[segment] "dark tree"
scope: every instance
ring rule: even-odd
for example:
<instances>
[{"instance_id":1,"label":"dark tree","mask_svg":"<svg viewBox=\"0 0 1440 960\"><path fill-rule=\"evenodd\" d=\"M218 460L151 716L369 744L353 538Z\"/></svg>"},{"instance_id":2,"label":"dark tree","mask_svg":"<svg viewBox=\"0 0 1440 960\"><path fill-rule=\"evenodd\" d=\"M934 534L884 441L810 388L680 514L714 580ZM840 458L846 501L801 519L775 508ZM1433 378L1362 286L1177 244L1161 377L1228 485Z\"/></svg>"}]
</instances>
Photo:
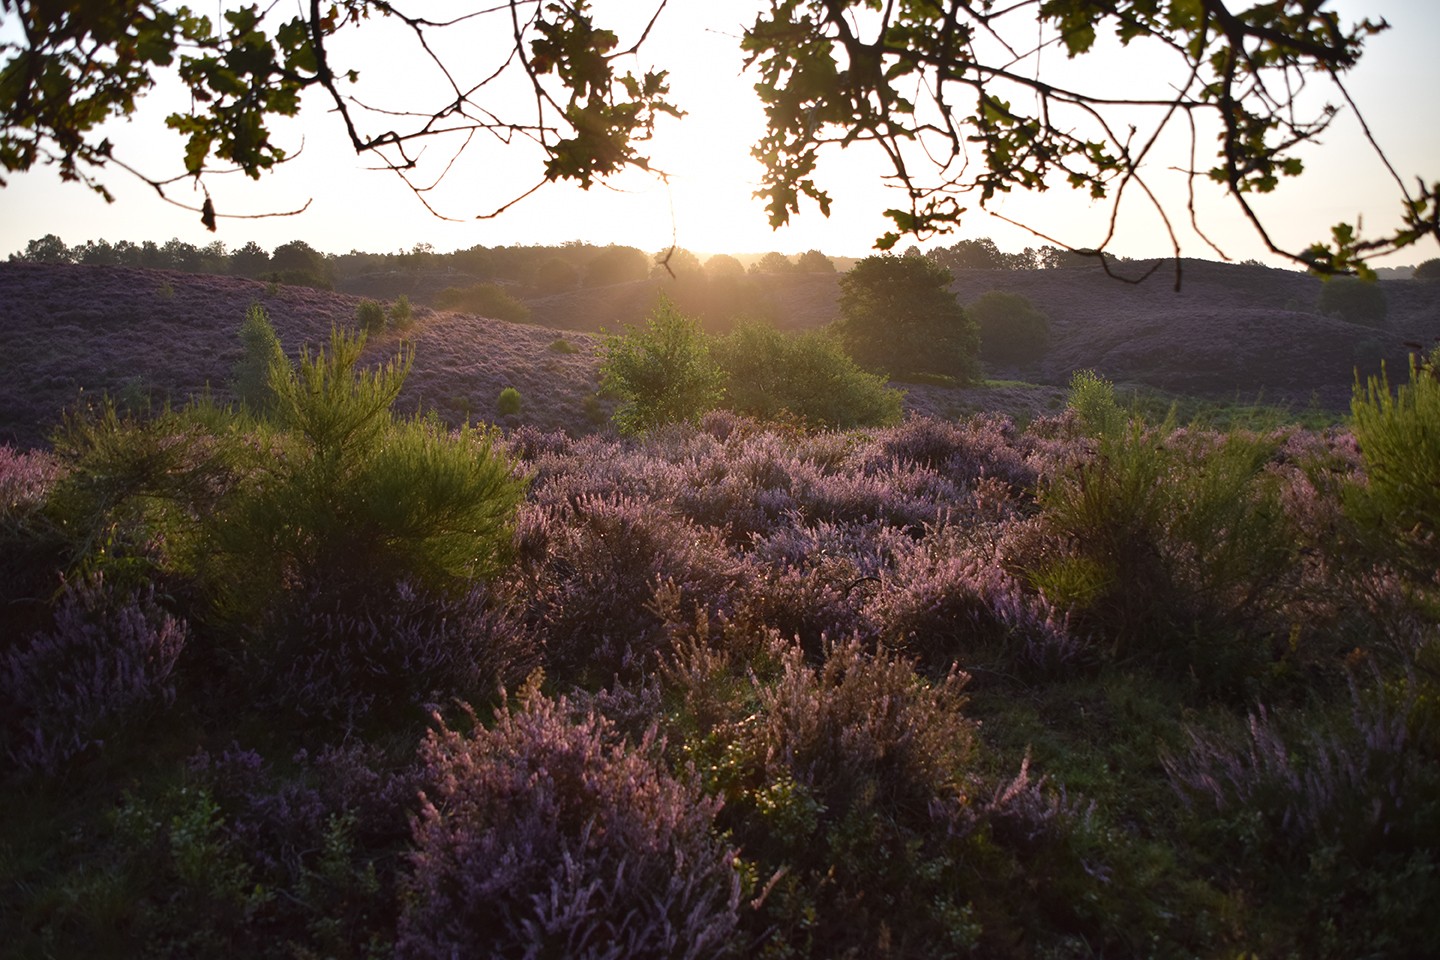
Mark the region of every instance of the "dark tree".
<instances>
[{"instance_id":1,"label":"dark tree","mask_svg":"<svg viewBox=\"0 0 1440 960\"><path fill-rule=\"evenodd\" d=\"M881 255L863 259L841 278L840 318L834 328L849 353L864 367L900 379L923 375L941 375L967 384L979 378L977 330L948 288L952 278L948 270L923 257Z\"/></svg>"}]
</instances>

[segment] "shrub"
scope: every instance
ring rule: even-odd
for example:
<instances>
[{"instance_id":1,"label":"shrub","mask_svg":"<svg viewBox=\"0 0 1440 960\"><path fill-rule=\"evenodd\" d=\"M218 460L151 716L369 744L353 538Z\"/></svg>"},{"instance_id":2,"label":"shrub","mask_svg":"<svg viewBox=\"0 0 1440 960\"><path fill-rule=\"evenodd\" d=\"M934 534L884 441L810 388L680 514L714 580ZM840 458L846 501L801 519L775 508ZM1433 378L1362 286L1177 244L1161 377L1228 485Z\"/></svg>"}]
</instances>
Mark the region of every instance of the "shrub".
<instances>
[{"instance_id":1,"label":"shrub","mask_svg":"<svg viewBox=\"0 0 1440 960\"><path fill-rule=\"evenodd\" d=\"M360 330L368 334L374 334L383 332L386 326L386 316L384 308L379 302L369 299L363 299L356 308L356 321Z\"/></svg>"},{"instance_id":2,"label":"shrub","mask_svg":"<svg viewBox=\"0 0 1440 960\"><path fill-rule=\"evenodd\" d=\"M1428 579L1440 563L1440 464L1440 381L1436 377L1436 356L1424 363L1412 354L1408 382L1393 393L1387 377L1371 378L1363 389L1357 382L1352 400L1352 426L1364 467L1367 482L1347 488L1345 500L1349 513L1359 521L1378 555L1403 565L1413 573Z\"/></svg>"},{"instance_id":3,"label":"shrub","mask_svg":"<svg viewBox=\"0 0 1440 960\"><path fill-rule=\"evenodd\" d=\"M966 313L978 326L981 357L989 362L1001 364L1022 364L1041 359L1048 345L1049 337L1049 319L1023 295L993 290L986 293L966 308Z\"/></svg>"},{"instance_id":4,"label":"shrub","mask_svg":"<svg viewBox=\"0 0 1440 960\"><path fill-rule=\"evenodd\" d=\"M846 429L858 426L876 426L899 422L901 410L901 393L886 387L883 378L863 372L832 338L820 332L785 334L766 324L746 323L715 343L714 354L725 375L725 406L741 414L769 420L787 412L820 427Z\"/></svg>"},{"instance_id":5,"label":"shrub","mask_svg":"<svg viewBox=\"0 0 1440 960\"><path fill-rule=\"evenodd\" d=\"M479 283L466 288L446 288L435 297L435 306L440 309L469 313L516 323L524 323L530 319L530 310L528 306L508 293L501 285L494 283Z\"/></svg>"},{"instance_id":6,"label":"shrub","mask_svg":"<svg viewBox=\"0 0 1440 960\"><path fill-rule=\"evenodd\" d=\"M497 398L496 407L497 413L502 416L518 415L521 410L522 400L520 392L513 387L505 387L500 392Z\"/></svg>"},{"instance_id":7,"label":"shrub","mask_svg":"<svg viewBox=\"0 0 1440 960\"><path fill-rule=\"evenodd\" d=\"M1379 326L1385 322L1388 310L1386 296L1379 282L1349 277L1329 277L1323 282L1317 306L1320 312L1328 316L1336 317L1347 322L1371 326Z\"/></svg>"},{"instance_id":8,"label":"shrub","mask_svg":"<svg viewBox=\"0 0 1440 960\"><path fill-rule=\"evenodd\" d=\"M251 303L239 333L243 351L242 359L235 364L232 376L232 388L238 401L253 414L264 415L269 411L273 403L269 382L271 365L285 362L282 346L265 309L258 303Z\"/></svg>"},{"instance_id":9,"label":"shrub","mask_svg":"<svg viewBox=\"0 0 1440 960\"><path fill-rule=\"evenodd\" d=\"M625 433L642 433L666 423L692 421L718 404L722 395L723 374L711 356L708 343L697 322L680 314L668 298L662 297L643 328L620 335L608 335L605 340L600 370L604 389L620 399L613 419Z\"/></svg>"},{"instance_id":10,"label":"shrub","mask_svg":"<svg viewBox=\"0 0 1440 960\"><path fill-rule=\"evenodd\" d=\"M499 710L493 729L476 722L469 736L441 727L430 734L422 750L428 783L415 829L396 952L404 960L426 960L469 955L482 944L486 955L666 958L722 956L734 951L740 889L732 851L710 829L718 804L667 773L654 740L626 745L602 718L571 718L566 700L551 701L531 688L522 693L518 710Z\"/></svg>"},{"instance_id":11,"label":"shrub","mask_svg":"<svg viewBox=\"0 0 1440 960\"><path fill-rule=\"evenodd\" d=\"M173 669L190 633L186 624L161 609L152 591L118 595L98 577L65 585L51 627L0 653L0 734L7 757L21 769L54 773L66 760L123 732L146 708L174 700Z\"/></svg>"},{"instance_id":12,"label":"shrub","mask_svg":"<svg viewBox=\"0 0 1440 960\"><path fill-rule=\"evenodd\" d=\"M397 329L403 329L409 326L413 319L413 308L408 296L401 293L391 305L388 311L388 320L390 327Z\"/></svg>"},{"instance_id":13,"label":"shrub","mask_svg":"<svg viewBox=\"0 0 1440 960\"><path fill-rule=\"evenodd\" d=\"M449 592L498 571L508 549L510 524L525 487L505 458L493 449L494 435L464 429L454 436L423 420L397 420L389 409L402 385L412 354L407 350L378 371L357 370L365 335L352 337L334 330L329 349L302 356L298 367L273 366L271 384L275 399L274 427L256 439L263 445L258 466L245 484L206 520L208 539L196 561L224 606L247 622L260 622L287 588L301 592L318 586L364 593L367 585L386 587L399 579L412 581L421 589Z\"/></svg>"},{"instance_id":14,"label":"shrub","mask_svg":"<svg viewBox=\"0 0 1440 960\"><path fill-rule=\"evenodd\" d=\"M974 322L967 317L948 288L953 279L948 270L923 257L867 256L841 278L840 318L834 327L848 353L866 368L899 379L915 374L941 374L955 377L962 384L978 379L978 337Z\"/></svg>"},{"instance_id":15,"label":"shrub","mask_svg":"<svg viewBox=\"0 0 1440 960\"><path fill-rule=\"evenodd\" d=\"M579 348L564 338L558 338L551 342L547 348L549 352L563 355L568 354L574 354L579 352Z\"/></svg>"},{"instance_id":16,"label":"shrub","mask_svg":"<svg viewBox=\"0 0 1440 960\"><path fill-rule=\"evenodd\" d=\"M1431 258L1421 263L1414 269L1413 279L1424 281L1433 281L1440 280L1440 258Z\"/></svg>"},{"instance_id":17,"label":"shrub","mask_svg":"<svg viewBox=\"0 0 1440 960\"><path fill-rule=\"evenodd\" d=\"M1076 412L1083 433L1093 437L1115 437L1124 429L1126 418L1116 402L1112 383L1091 370L1080 370L1072 375L1069 386L1068 407Z\"/></svg>"},{"instance_id":18,"label":"shrub","mask_svg":"<svg viewBox=\"0 0 1440 960\"><path fill-rule=\"evenodd\" d=\"M1054 549L1030 568L1030 577L1058 607L1078 610L1082 626L1103 629L1117 654L1140 654L1193 673L1206 683L1219 683L1236 693L1255 672L1269 650L1256 641L1276 625L1269 619L1294 568L1293 537L1282 510L1280 479L1266 468L1273 451L1273 442L1238 430L1222 435L1172 433L1171 422L1150 429L1137 420L1117 435L1101 437L1094 457L1066 470L1040 491L1041 523L1055 538Z\"/></svg>"}]
</instances>

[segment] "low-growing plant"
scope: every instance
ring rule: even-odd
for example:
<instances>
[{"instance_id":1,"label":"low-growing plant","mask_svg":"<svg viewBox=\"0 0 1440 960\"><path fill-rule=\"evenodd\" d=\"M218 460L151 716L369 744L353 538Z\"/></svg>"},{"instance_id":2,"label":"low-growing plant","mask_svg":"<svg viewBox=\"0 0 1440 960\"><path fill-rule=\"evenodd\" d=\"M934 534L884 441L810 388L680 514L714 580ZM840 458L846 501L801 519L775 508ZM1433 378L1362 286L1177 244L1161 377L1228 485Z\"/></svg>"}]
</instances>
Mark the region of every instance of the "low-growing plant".
<instances>
[{"instance_id":1,"label":"low-growing plant","mask_svg":"<svg viewBox=\"0 0 1440 960\"><path fill-rule=\"evenodd\" d=\"M710 828L719 804L668 772L653 738L626 744L601 717L574 717L566 700L549 700L531 686L521 692L517 708L499 710L493 728L476 722L468 735L441 726L430 733L422 750L428 781L414 832L396 955L407 960L438 960L468 953L482 943L488 955L663 958L724 956L736 951L740 890L734 852Z\"/></svg>"},{"instance_id":2,"label":"low-growing plant","mask_svg":"<svg viewBox=\"0 0 1440 960\"><path fill-rule=\"evenodd\" d=\"M552 353L561 354L575 354L579 352L579 348L564 338L557 338L548 345L547 350Z\"/></svg>"},{"instance_id":3,"label":"low-growing plant","mask_svg":"<svg viewBox=\"0 0 1440 960\"><path fill-rule=\"evenodd\" d=\"M600 368L603 389L620 399L613 419L624 433L639 434L668 423L692 421L721 402L724 375L712 357L708 342L697 322L680 314L668 297L662 297L643 327L605 337Z\"/></svg>"},{"instance_id":4,"label":"low-growing plant","mask_svg":"<svg viewBox=\"0 0 1440 960\"><path fill-rule=\"evenodd\" d=\"M499 415L504 416L518 415L521 410L522 400L520 392L513 387L505 387L499 393L496 403L496 410Z\"/></svg>"}]
</instances>

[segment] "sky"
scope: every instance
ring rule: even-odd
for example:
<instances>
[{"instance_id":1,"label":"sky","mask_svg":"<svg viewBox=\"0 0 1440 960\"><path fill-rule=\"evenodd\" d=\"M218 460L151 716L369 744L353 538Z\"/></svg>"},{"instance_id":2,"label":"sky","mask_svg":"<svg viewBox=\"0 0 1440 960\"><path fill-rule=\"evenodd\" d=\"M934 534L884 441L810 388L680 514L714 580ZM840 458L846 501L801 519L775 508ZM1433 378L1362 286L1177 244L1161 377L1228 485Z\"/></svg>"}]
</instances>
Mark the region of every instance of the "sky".
<instances>
[{"instance_id":1,"label":"sky","mask_svg":"<svg viewBox=\"0 0 1440 960\"><path fill-rule=\"evenodd\" d=\"M394 252L425 243L440 251L512 244L623 243L652 252L676 244L701 253L821 250L833 256L864 256L889 225L882 212L904 199L882 183L880 157L859 147L824 158L817 174L836 200L828 219L811 205L781 231L771 231L755 192L761 170L748 151L763 130L763 115L739 49L739 34L763 5L755 0L671 0L632 69L668 68L674 101L688 113L681 121L664 119L646 149L667 180L633 172L586 192L565 184L550 185L495 218L477 220L539 180L538 154L521 144L473 143L429 197L450 220L434 218L399 179L352 152L339 118L314 96L296 120L277 123L278 139L300 155L256 183L234 173L207 181L222 213L259 214L310 206L301 216L221 220L218 234L206 231L195 214L164 204L148 186L115 168L102 175L117 200L112 204L43 168L12 176L0 195L0 257L49 232L72 244L92 239L163 242L174 237L200 246L220 239L232 250L253 239L268 249L298 238L325 252ZM1384 17L1394 28L1371 40L1363 61L1347 78L1351 93L1400 176L1412 184L1417 176L1440 179L1440 129L1427 114L1440 74L1433 41L1440 36L1440 5L1430 0L1345 0L1330 4L1347 19ZM1394 225L1398 192L1347 109L1316 146L1304 152L1307 173L1256 204L1280 243L1298 248L1327 235L1331 224L1360 217L1371 230ZM336 44L336 59L359 66L365 99L397 106L427 103L435 77L386 24L368 24L363 32ZM117 154L156 178L178 172L182 147L162 119L188 102L174 86L162 83L143 100L135 116L108 125ZM1064 188L1004 198L997 212L1071 246L1097 246L1106 236L1110 210ZM1169 77L1164 60L1103 40L1096 53L1072 64L1052 50L1040 64L1047 77L1082 77L1090 86L1127 94L1163 95ZM1234 206L1213 191L1196 199L1206 236L1232 259L1255 258L1278 265ZM440 56L472 73L489 70L509 23L486 18L440 42ZM1171 251L1158 220L1135 195L1125 204L1111 251L1128 256L1166 255ZM976 208L956 234L932 242L990 237L1006 251L1047 242ZM630 0L595 0L596 22L618 24L623 47L637 38L651 4ZM1162 201L1184 212L1183 178L1166 168L1186 159L1162 149L1148 169ZM501 85L486 102L507 116L526 115L521 91ZM1431 241L1381 261L1381 266L1417 263L1440 253ZM1201 239L1183 228L1183 255L1220 259ZM423 160L428 175L449 159L437 143ZM175 198L198 205L200 197L184 183L172 188ZM219 0L190 0L201 13Z\"/></svg>"}]
</instances>

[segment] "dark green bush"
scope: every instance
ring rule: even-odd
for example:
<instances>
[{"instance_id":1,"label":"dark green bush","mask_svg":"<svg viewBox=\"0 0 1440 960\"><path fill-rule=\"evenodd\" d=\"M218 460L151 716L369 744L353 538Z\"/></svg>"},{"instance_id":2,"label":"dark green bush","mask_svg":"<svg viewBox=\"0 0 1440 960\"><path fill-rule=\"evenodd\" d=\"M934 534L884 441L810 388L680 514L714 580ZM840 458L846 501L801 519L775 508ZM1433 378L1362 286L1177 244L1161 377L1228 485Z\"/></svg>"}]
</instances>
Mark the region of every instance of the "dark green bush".
<instances>
[{"instance_id":1,"label":"dark green bush","mask_svg":"<svg viewBox=\"0 0 1440 960\"><path fill-rule=\"evenodd\" d=\"M1414 271L1413 278L1417 280L1428 281L1433 281L1440 280L1440 258L1432 258L1419 264Z\"/></svg>"},{"instance_id":2,"label":"dark green bush","mask_svg":"<svg viewBox=\"0 0 1440 960\"><path fill-rule=\"evenodd\" d=\"M384 307L377 300L365 299L358 304L356 311L356 321L359 329L368 334L376 334L384 331L387 321Z\"/></svg>"},{"instance_id":3,"label":"dark green bush","mask_svg":"<svg viewBox=\"0 0 1440 960\"><path fill-rule=\"evenodd\" d=\"M922 256L884 256L865 257L841 278L840 318L834 328L847 352L865 368L900 380L914 374L945 374L964 384L978 379L978 336L974 322L967 317L948 288L953 279L948 271Z\"/></svg>"},{"instance_id":4,"label":"dark green bush","mask_svg":"<svg viewBox=\"0 0 1440 960\"><path fill-rule=\"evenodd\" d=\"M739 413L768 420L787 413L820 427L838 428L885 425L898 422L901 415L901 392L888 388L881 377L862 371L833 338L822 332L786 334L766 324L746 323L714 344L715 357L725 374L725 406Z\"/></svg>"},{"instance_id":5,"label":"dark green bush","mask_svg":"<svg viewBox=\"0 0 1440 960\"><path fill-rule=\"evenodd\" d=\"M1049 319L1022 295L992 289L966 308L966 314L978 325L981 357L988 362L1003 364L1022 364L1037 360L1043 356L1049 341Z\"/></svg>"},{"instance_id":6,"label":"dark green bush","mask_svg":"<svg viewBox=\"0 0 1440 960\"><path fill-rule=\"evenodd\" d=\"M408 296L401 293L391 305L388 311L388 322L391 327L397 329L404 329L411 324L413 317L413 308Z\"/></svg>"},{"instance_id":7,"label":"dark green bush","mask_svg":"<svg viewBox=\"0 0 1440 960\"><path fill-rule=\"evenodd\" d=\"M273 423L259 436L258 467L209 519L198 563L224 609L251 622L261 621L287 590L323 589L368 591L404 580L441 593L459 589L498 570L508 546L510 523L524 488L505 459L492 449L493 436L466 430L451 436L426 420L398 420L390 410L411 362L408 349L381 369L366 371L357 366L365 338L335 331L328 350L302 357L298 368L272 367Z\"/></svg>"},{"instance_id":8,"label":"dark green bush","mask_svg":"<svg viewBox=\"0 0 1440 960\"><path fill-rule=\"evenodd\" d=\"M680 314L668 298L662 297L643 328L606 337L600 369L603 389L621 401L613 417L623 432L642 433L666 423L692 421L718 404L722 395L723 373L712 358L708 342L697 322Z\"/></svg>"},{"instance_id":9,"label":"dark green bush","mask_svg":"<svg viewBox=\"0 0 1440 960\"><path fill-rule=\"evenodd\" d=\"M1351 277L1329 277L1322 285L1317 307L1321 313L1352 323L1377 326L1385 322L1388 310L1385 294L1379 283Z\"/></svg>"},{"instance_id":10,"label":"dark green bush","mask_svg":"<svg viewBox=\"0 0 1440 960\"><path fill-rule=\"evenodd\" d=\"M443 290L435 297L435 306L439 309L473 314L518 323L527 322L530 316L529 307L511 295L501 285L493 283L480 283L463 289L452 287Z\"/></svg>"}]
</instances>

